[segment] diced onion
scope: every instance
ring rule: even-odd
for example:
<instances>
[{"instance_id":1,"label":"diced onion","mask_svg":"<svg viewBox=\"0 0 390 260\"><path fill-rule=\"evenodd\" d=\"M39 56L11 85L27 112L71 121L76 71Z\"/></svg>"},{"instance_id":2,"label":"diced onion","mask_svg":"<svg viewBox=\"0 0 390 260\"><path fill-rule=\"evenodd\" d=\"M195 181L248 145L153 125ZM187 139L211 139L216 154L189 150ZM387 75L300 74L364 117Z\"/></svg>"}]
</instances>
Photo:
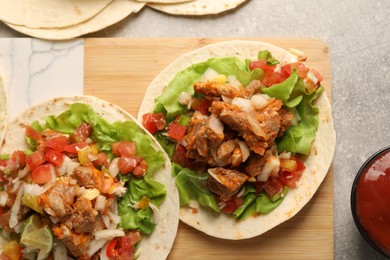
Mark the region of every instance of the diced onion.
<instances>
[{"instance_id":1,"label":"diced onion","mask_svg":"<svg viewBox=\"0 0 390 260\"><path fill-rule=\"evenodd\" d=\"M227 80L231 86L236 87L242 87L242 85L235 75L231 75L227 77Z\"/></svg>"},{"instance_id":2,"label":"diced onion","mask_svg":"<svg viewBox=\"0 0 390 260\"><path fill-rule=\"evenodd\" d=\"M203 75L201 77L201 81L213 81L213 79L218 78L221 74L218 73L218 72L211 68L207 68Z\"/></svg>"},{"instance_id":3,"label":"diced onion","mask_svg":"<svg viewBox=\"0 0 390 260\"><path fill-rule=\"evenodd\" d=\"M109 244L108 241L102 248L100 252L100 260L110 260L110 259L107 255L107 248Z\"/></svg>"},{"instance_id":4,"label":"diced onion","mask_svg":"<svg viewBox=\"0 0 390 260\"><path fill-rule=\"evenodd\" d=\"M251 101L248 99L236 97L232 101L232 105L235 105L239 107L241 111L247 112L253 110L253 107Z\"/></svg>"},{"instance_id":5,"label":"diced onion","mask_svg":"<svg viewBox=\"0 0 390 260\"><path fill-rule=\"evenodd\" d=\"M245 190L245 186L243 186L237 194L236 197L242 197L243 193L244 195Z\"/></svg>"},{"instance_id":6,"label":"diced onion","mask_svg":"<svg viewBox=\"0 0 390 260\"><path fill-rule=\"evenodd\" d=\"M150 202L149 203L149 207L152 209L153 213L153 221L154 219L155 223L158 223L159 221L160 215L159 213L160 211L157 206Z\"/></svg>"},{"instance_id":7,"label":"diced onion","mask_svg":"<svg viewBox=\"0 0 390 260\"><path fill-rule=\"evenodd\" d=\"M242 153L243 158L242 161L245 162L248 158L250 156L250 152L249 148L245 142L241 141L238 142Z\"/></svg>"},{"instance_id":8,"label":"diced onion","mask_svg":"<svg viewBox=\"0 0 390 260\"><path fill-rule=\"evenodd\" d=\"M18 223L17 216L19 212L21 205L22 201L22 197L24 193L23 184L22 182L19 189L14 203L12 207L11 208L11 213L9 222L9 226L10 228L14 228Z\"/></svg>"},{"instance_id":9,"label":"diced onion","mask_svg":"<svg viewBox=\"0 0 390 260\"><path fill-rule=\"evenodd\" d=\"M222 99L225 103L231 104L233 99L228 97L224 95L221 95Z\"/></svg>"},{"instance_id":10,"label":"diced onion","mask_svg":"<svg viewBox=\"0 0 390 260\"><path fill-rule=\"evenodd\" d=\"M258 182L259 181L262 182L266 182L268 178L273 172L277 172L279 171L280 161L278 157L274 156L270 156L270 158L267 158L267 160L262 169L260 174L256 177Z\"/></svg>"},{"instance_id":11,"label":"diced onion","mask_svg":"<svg viewBox=\"0 0 390 260\"><path fill-rule=\"evenodd\" d=\"M99 195L96 199L95 205L95 209L99 211L104 211L106 207L106 198L105 196Z\"/></svg>"},{"instance_id":12,"label":"diced onion","mask_svg":"<svg viewBox=\"0 0 390 260\"><path fill-rule=\"evenodd\" d=\"M256 114L253 112L248 112L250 113L246 113L246 118L253 132L258 136L262 137L266 137L266 135L264 131L262 129L259 122L256 117Z\"/></svg>"},{"instance_id":13,"label":"diced onion","mask_svg":"<svg viewBox=\"0 0 390 260\"><path fill-rule=\"evenodd\" d=\"M103 213L102 218L103 222L106 228L110 228L110 219L108 215L104 215Z\"/></svg>"},{"instance_id":14,"label":"diced onion","mask_svg":"<svg viewBox=\"0 0 390 260\"><path fill-rule=\"evenodd\" d=\"M113 159L110 164L108 170L112 178L113 177L114 179L119 172L119 168L118 164L119 160L119 157L117 157Z\"/></svg>"},{"instance_id":15,"label":"diced onion","mask_svg":"<svg viewBox=\"0 0 390 260\"><path fill-rule=\"evenodd\" d=\"M192 99L191 94L188 92L182 92L179 97L179 103L183 105L187 105L190 104L190 103Z\"/></svg>"},{"instance_id":16,"label":"diced onion","mask_svg":"<svg viewBox=\"0 0 390 260\"><path fill-rule=\"evenodd\" d=\"M288 159L291 157L291 152L284 152L286 151L282 152L279 156L279 158Z\"/></svg>"},{"instance_id":17,"label":"diced onion","mask_svg":"<svg viewBox=\"0 0 390 260\"><path fill-rule=\"evenodd\" d=\"M90 257L95 254L98 250L102 249L102 247L110 240L108 239L95 239L90 242L89 247L87 253Z\"/></svg>"},{"instance_id":18,"label":"diced onion","mask_svg":"<svg viewBox=\"0 0 390 260\"><path fill-rule=\"evenodd\" d=\"M105 239L110 240L116 237L121 237L125 236L125 232L123 230L119 229L104 229L106 230L102 230L96 231L94 232L94 236L97 240L101 239Z\"/></svg>"},{"instance_id":19,"label":"diced onion","mask_svg":"<svg viewBox=\"0 0 390 260\"><path fill-rule=\"evenodd\" d=\"M27 164L23 169L18 172L18 178L21 179L27 175L30 171L29 167Z\"/></svg>"},{"instance_id":20,"label":"diced onion","mask_svg":"<svg viewBox=\"0 0 390 260\"><path fill-rule=\"evenodd\" d=\"M5 191L1 191L0 194L0 206L3 207L5 206L8 198L8 193Z\"/></svg>"},{"instance_id":21,"label":"diced onion","mask_svg":"<svg viewBox=\"0 0 390 260\"><path fill-rule=\"evenodd\" d=\"M252 105L257 109L260 110L264 108L267 104L268 102L266 98L261 94L255 94L257 95L253 95L250 100Z\"/></svg>"},{"instance_id":22,"label":"diced onion","mask_svg":"<svg viewBox=\"0 0 390 260\"><path fill-rule=\"evenodd\" d=\"M108 215L111 221L111 223L110 227L112 228L116 228L116 227L119 223L121 219L122 218L118 215L111 212L108 212Z\"/></svg>"},{"instance_id":23,"label":"diced onion","mask_svg":"<svg viewBox=\"0 0 390 260\"><path fill-rule=\"evenodd\" d=\"M65 245L62 241L58 240L57 239L55 245L53 249L53 254L54 260L59 260L66 259L67 255L67 249Z\"/></svg>"}]
</instances>

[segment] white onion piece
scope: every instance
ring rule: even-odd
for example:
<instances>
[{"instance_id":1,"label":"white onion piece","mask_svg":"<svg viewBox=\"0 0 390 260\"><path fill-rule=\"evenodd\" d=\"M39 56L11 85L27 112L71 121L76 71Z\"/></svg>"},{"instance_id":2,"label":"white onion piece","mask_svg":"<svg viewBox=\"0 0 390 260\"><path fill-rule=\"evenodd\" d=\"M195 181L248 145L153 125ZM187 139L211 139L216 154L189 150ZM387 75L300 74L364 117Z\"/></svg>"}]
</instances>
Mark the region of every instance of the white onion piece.
<instances>
[{"instance_id":1,"label":"white onion piece","mask_svg":"<svg viewBox=\"0 0 390 260\"><path fill-rule=\"evenodd\" d=\"M238 142L242 153L243 158L243 162L245 162L248 158L250 156L250 152L249 148L245 142L241 141Z\"/></svg>"},{"instance_id":2,"label":"white onion piece","mask_svg":"<svg viewBox=\"0 0 390 260\"><path fill-rule=\"evenodd\" d=\"M117 157L113 159L110 164L108 170L112 178L113 177L114 179L119 172L119 167L118 165L119 157Z\"/></svg>"},{"instance_id":3,"label":"white onion piece","mask_svg":"<svg viewBox=\"0 0 390 260\"><path fill-rule=\"evenodd\" d=\"M267 160L262 169L260 174L256 176L257 180L257 181L266 182L268 178L271 174L275 172L276 174L279 170L280 165L280 161L278 157L274 156L270 156Z\"/></svg>"},{"instance_id":4,"label":"white onion piece","mask_svg":"<svg viewBox=\"0 0 390 260\"><path fill-rule=\"evenodd\" d=\"M100 260L110 260L110 259L107 255L107 248L109 244L110 243L106 243L102 248L100 252Z\"/></svg>"},{"instance_id":5,"label":"white onion piece","mask_svg":"<svg viewBox=\"0 0 390 260\"><path fill-rule=\"evenodd\" d=\"M239 107L241 111L247 112L253 110L253 107L251 101L248 99L236 97L232 101L232 105L235 105Z\"/></svg>"},{"instance_id":6,"label":"white onion piece","mask_svg":"<svg viewBox=\"0 0 390 260\"><path fill-rule=\"evenodd\" d=\"M279 158L288 159L291 157L291 152L284 152L286 151L282 152L279 156Z\"/></svg>"},{"instance_id":7,"label":"white onion piece","mask_svg":"<svg viewBox=\"0 0 390 260\"><path fill-rule=\"evenodd\" d=\"M18 178L20 179L24 177L28 174L30 170L28 165L26 165L23 169L18 172Z\"/></svg>"},{"instance_id":8,"label":"white onion piece","mask_svg":"<svg viewBox=\"0 0 390 260\"><path fill-rule=\"evenodd\" d=\"M104 211L104 210L106 207L106 202L107 200L105 196L99 195L96 199L95 206L95 210L100 211Z\"/></svg>"},{"instance_id":9,"label":"white onion piece","mask_svg":"<svg viewBox=\"0 0 390 260\"><path fill-rule=\"evenodd\" d=\"M262 129L259 122L258 121L256 117L256 114L252 112L246 114L246 118L253 132L258 136L262 137L266 137L266 135L264 131Z\"/></svg>"},{"instance_id":10,"label":"white onion piece","mask_svg":"<svg viewBox=\"0 0 390 260\"><path fill-rule=\"evenodd\" d=\"M225 103L231 104L233 99L224 95L221 95L222 99Z\"/></svg>"},{"instance_id":11,"label":"white onion piece","mask_svg":"<svg viewBox=\"0 0 390 260\"><path fill-rule=\"evenodd\" d=\"M159 222L160 214L159 214L160 212L157 206L150 202L149 203L149 207L152 209L153 213L153 221L154 219L155 223L158 223Z\"/></svg>"},{"instance_id":12,"label":"white onion piece","mask_svg":"<svg viewBox=\"0 0 390 260\"><path fill-rule=\"evenodd\" d=\"M207 68L203 75L202 75L200 80L205 82L206 81L211 81L216 78L220 76L220 74L218 72L211 68Z\"/></svg>"},{"instance_id":13,"label":"white onion piece","mask_svg":"<svg viewBox=\"0 0 390 260\"><path fill-rule=\"evenodd\" d=\"M101 239L105 239L110 240L116 237L121 237L125 236L125 232L123 230L119 229L104 229L106 230L102 230L96 231L94 232L94 236L97 240Z\"/></svg>"},{"instance_id":14,"label":"white onion piece","mask_svg":"<svg viewBox=\"0 0 390 260\"><path fill-rule=\"evenodd\" d=\"M62 241L58 240L56 240L55 247L53 249L53 254L54 260L59 260L66 259L67 255L67 249L65 245Z\"/></svg>"},{"instance_id":15,"label":"white onion piece","mask_svg":"<svg viewBox=\"0 0 390 260\"><path fill-rule=\"evenodd\" d=\"M0 206L3 207L5 206L8 198L8 193L5 191L1 191L0 194Z\"/></svg>"},{"instance_id":16,"label":"white onion piece","mask_svg":"<svg viewBox=\"0 0 390 260\"><path fill-rule=\"evenodd\" d=\"M87 255L91 257L93 255L105 245L108 241L107 239L95 239L90 242L89 247L87 251Z\"/></svg>"},{"instance_id":17,"label":"white onion piece","mask_svg":"<svg viewBox=\"0 0 390 260\"><path fill-rule=\"evenodd\" d=\"M24 183L21 183L14 203L12 207L11 208L11 213L9 223L9 227L12 228L13 228L18 224L17 215L20 209L22 201L22 197L24 193L23 184Z\"/></svg>"},{"instance_id":18,"label":"white onion piece","mask_svg":"<svg viewBox=\"0 0 390 260\"><path fill-rule=\"evenodd\" d=\"M188 92L182 92L179 97L179 103L183 105L189 105L192 99L191 94Z\"/></svg>"},{"instance_id":19,"label":"white onion piece","mask_svg":"<svg viewBox=\"0 0 390 260\"><path fill-rule=\"evenodd\" d=\"M108 212L108 215L111 221L111 223L110 227L114 229L116 228L119 223L121 219L122 218L118 215L111 212Z\"/></svg>"},{"instance_id":20,"label":"white onion piece","mask_svg":"<svg viewBox=\"0 0 390 260\"><path fill-rule=\"evenodd\" d=\"M254 95L253 95L250 100L252 105L257 109L260 110L264 108L267 104L268 102L264 95L258 94Z\"/></svg>"},{"instance_id":21,"label":"white onion piece","mask_svg":"<svg viewBox=\"0 0 390 260\"><path fill-rule=\"evenodd\" d=\"M242 195L243 195L245 191L245 187L242 187L240 191L237 193L236 197L239 197L237 198L242 197Z\"/></svg>"},{"instance_id":22,"label":"white onion piece","mask_svg":"<svg viewBox=\"0 0 390 260\"><path fill-rule=\"evenodd\" d=\"M104 215L104 214L101 216L104 224L106 228L110 228L110 219L108 215Z\"/></svg>"},{"instance_id":23,"label":"white onion piece","mask_svg":"<svg viewBox=\"0 0 390 260\"><path fill-rule=\"evenodd\" d=\"M21 181L16 182L14 185L13 185L11 190L9 192L12 194L17 192L18 191L21 184Z\"/></svg>"},{"instance_id":24,"label":"white onion piece","mask_svg":"<svg viewBox=\"0 0 390 260\"><path fill-rule=\"evenodd\" d=\"M227 77L227 79L230 85L234 87L242 87L242 85L240 81L239 81L235 75L231 75Z\"/></svg>"}]
</instances>

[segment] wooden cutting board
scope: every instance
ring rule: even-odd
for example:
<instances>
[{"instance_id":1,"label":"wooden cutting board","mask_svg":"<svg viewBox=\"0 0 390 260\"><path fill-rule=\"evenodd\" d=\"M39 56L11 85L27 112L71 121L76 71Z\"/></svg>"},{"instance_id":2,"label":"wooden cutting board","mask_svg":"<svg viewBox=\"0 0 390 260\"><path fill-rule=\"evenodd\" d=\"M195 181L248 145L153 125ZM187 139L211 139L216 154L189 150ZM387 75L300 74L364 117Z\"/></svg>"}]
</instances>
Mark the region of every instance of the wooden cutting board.
<instances>
[{"instance_id":1,"label":"wooden cutting board","mask_svg":"<svg viewBox=\"0 0 390 260\"><path fill-rule=\"evenodd\" d=\"M333 259L333 169L330 169L326 178L313 198L295 217L262 235L258 237L246 240L236 241L223 240L210 237L180 222L176 241L168 259L314 259ZM123 39L111 38L97 39L85 39L85 54L84 77L85 82L84 93L88 95L93 95L119 105L136 117L138 112L138 108L148 85L157 74L178 57L184 53L214 42L229 40L228 38L207 39L201 38L163 38ZM317 39L306 39L298 38L287 39L251 38L245 40L254 40L265 41L287 49L293 47L306 53L308 58L307 64L321 72L324 78L323 82L327 95L331 99L331 76L329 50L325 43Z\"/></svg>"}]
</instances>

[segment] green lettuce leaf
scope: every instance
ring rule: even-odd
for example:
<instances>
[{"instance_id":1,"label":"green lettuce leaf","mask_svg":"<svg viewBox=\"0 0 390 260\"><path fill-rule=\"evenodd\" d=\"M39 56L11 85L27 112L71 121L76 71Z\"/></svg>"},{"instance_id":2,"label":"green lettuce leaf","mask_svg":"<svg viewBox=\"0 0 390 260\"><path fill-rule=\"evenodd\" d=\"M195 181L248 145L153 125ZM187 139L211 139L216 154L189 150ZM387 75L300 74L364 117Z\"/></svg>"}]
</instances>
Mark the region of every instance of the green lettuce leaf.
<instances>
[{"instance_id":1,"label":"green lettuce leaf","mask_svg":"<svg viewBox=\"0 0 390 260\"><path fill-rule=\"evenodd\" d=\"M178 188L180 200L180 205L184 206L189 204L191 200L195 200L199 202L199 204L203 206L208 207L217 212L220 212L220 209L214 196L207 188L208 173L198 173L187 168L184 168L174 163L173 164L173 173L175 177L176 184Z\"/></svg>"}]
</instances>

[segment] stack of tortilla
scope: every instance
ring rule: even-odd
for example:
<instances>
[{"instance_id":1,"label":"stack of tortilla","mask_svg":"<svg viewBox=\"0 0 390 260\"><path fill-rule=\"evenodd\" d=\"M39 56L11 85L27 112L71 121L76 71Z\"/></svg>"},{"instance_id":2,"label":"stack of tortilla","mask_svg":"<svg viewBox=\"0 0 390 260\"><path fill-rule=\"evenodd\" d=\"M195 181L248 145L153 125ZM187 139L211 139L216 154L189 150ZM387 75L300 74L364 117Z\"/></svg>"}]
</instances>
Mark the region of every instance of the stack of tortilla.
<instances>
[{"instance_id":1,"label":"stack of tortilla","mask_svg":"<svg viewBox=\"0 0 390 260\"><path fill-rule=\"evenodd\" d=\"M0 0L0 20L15 30L34 37L51 40L61 40L74 38L86 34L98 31L114 24L122 20L131 14L139 12L146 4L152 8L166 13L178 15L203 15L220 13L234 8L247 0L142 0L41 0L38 5L35 0Z\"/></svg>"}]
</instances>

